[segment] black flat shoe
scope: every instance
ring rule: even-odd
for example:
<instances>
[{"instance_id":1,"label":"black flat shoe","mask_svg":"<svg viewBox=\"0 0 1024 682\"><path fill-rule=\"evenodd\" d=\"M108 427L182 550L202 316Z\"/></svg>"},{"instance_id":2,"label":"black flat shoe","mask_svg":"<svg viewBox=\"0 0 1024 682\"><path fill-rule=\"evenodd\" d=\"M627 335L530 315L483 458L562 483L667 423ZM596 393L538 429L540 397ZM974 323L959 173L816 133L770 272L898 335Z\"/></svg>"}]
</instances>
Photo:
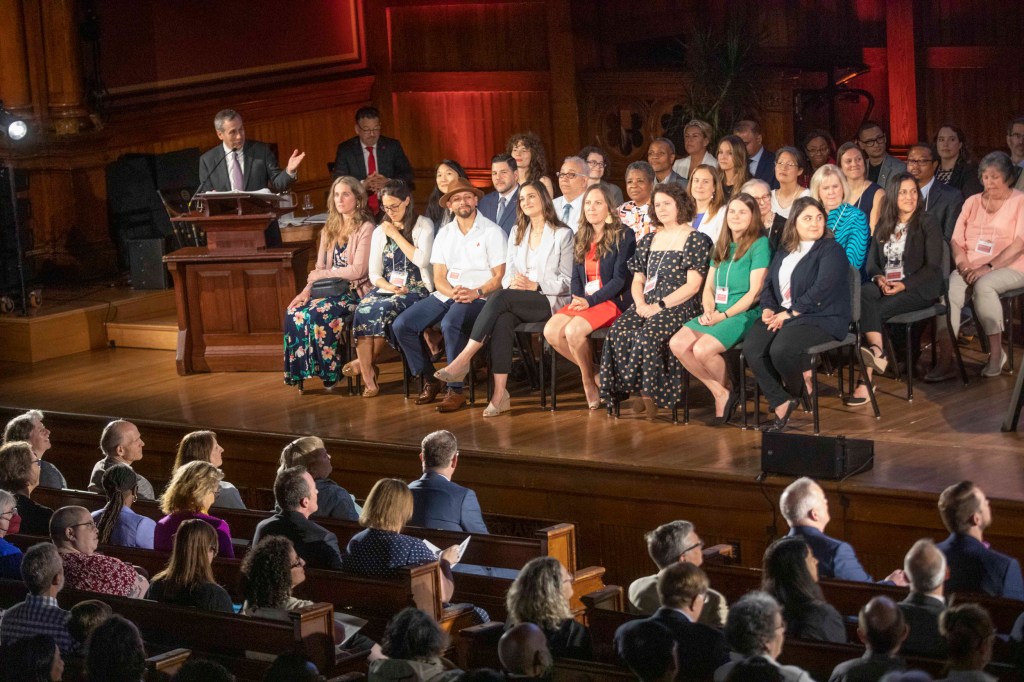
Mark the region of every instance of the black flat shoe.
<instances>
[{"instance_id":1,"label":"black flat shoe","mask_svg":"<svg viewBox=\"0 0 1024 682\"><path fill-rule=\"evenodd\" d=\"M739 400L739 394L735 391L730 391L722 416L716 416L710 421L710 425L714 426L718 426L726 424L732 419Z\"/></svg>"},{"instance_id":2,"label":"black flat shoe","mask_svg":"<svg viewBox=\"0 0 1024 682\"><path fill-rule=\"evenodd\" d=\"M775 416L773 424L765 429L766 432L782 432L785 428L798 402L795 398L788 401L788 406L786 411L782 417Z\"/></svg>"}]
</instances>

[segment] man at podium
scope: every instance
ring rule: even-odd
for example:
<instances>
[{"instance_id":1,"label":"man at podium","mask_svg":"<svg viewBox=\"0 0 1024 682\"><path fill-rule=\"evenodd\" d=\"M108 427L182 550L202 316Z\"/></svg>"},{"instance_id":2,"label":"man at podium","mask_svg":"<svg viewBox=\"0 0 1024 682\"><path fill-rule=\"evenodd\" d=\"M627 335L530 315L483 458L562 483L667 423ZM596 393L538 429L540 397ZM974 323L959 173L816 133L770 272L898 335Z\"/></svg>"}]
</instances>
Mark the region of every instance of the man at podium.
<instances>
[{"instance_id":1,"label":"man at podium","mask_svg":"<svg viewBox=\"0 0 1024 682\"><path fill-rule=\"evenodd\" d=\"M298 167L306 155L294 149L285 169L281 169L274 153L267 144L246 139L242 117L233 109L225 109L218 112L214 119L214 127L221 144L206 152L200 159L200 191L258 191L269 187L274 192L284 191L296 180ZM265 233L267 246L279 246L281 242L280 227L275 219L268 227Z\"/></svg>"}]
</instances>

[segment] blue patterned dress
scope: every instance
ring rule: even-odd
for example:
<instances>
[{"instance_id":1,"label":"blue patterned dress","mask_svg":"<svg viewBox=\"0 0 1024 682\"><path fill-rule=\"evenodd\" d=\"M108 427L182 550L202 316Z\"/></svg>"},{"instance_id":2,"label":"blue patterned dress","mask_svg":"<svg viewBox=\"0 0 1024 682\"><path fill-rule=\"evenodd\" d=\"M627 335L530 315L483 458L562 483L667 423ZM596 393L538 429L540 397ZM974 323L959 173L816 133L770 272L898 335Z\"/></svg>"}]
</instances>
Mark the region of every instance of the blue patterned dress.
<instances>
[{"instance_id":1,"label":"blue patterned dress","mask_svg":"<svg viewBox=\"0 0 1024 682\"><path fill-rule=\"evenodd\" d=\"M286 310L284 341L284 382L288 385L295 385L308 378L318 377L329 387L341 378L340 338L345 320L350 319L359 299L358 293L351 291L343 296L311 299L304 305ZM335 246L332 268L348 266L347 246Z\"/></svg>"},{"instance_id":2,"label":"blue patterned dress","mask_svg":"<svg viewBox=\"0 0 1024 682\"><path fill-rule=\"evenodd\" d=\"M422 278L419 267L410 261L395 240L388 238L383 249L383 263L382 276L389 281L393 272L407 272L406 286L410 293L399 295L383 293L376 286L360 300L355 310L353 325L353 332L356 338L365 337L384 337L393 346L397 348L397 344L391 337L391 326L400 313L429 294L425 283Z\"/></svg>"}]
</instances>

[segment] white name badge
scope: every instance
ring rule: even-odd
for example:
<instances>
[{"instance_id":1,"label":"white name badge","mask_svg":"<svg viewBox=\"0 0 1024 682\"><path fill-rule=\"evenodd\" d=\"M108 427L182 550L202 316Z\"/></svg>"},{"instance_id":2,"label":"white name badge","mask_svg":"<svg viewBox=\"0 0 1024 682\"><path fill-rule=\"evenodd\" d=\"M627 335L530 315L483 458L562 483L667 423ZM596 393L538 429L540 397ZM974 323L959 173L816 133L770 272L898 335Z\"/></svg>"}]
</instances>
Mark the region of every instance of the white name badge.
<instances>
[{"instance_id":1,"label":"white name badge","mask_svg":"<svg viewBox=\"0 0 1024 682\"><path fill-rule=\"evenodd\" d=\"M887 282L898 282L904 280L904 276L903 267L897 268L886 268L885 273L885 278Z\"/></svg>"},{"instance_id":2,"label":"white name badge","mask_svg":"<svg viewBox=\"0 0 1024 682\"><path fill-rule=\"evenodd\" d=\"M991 255L994 250L994 242L979 239L976 245L975 251L980 254L985 255Z\"/></svg>"},{"instance_id":3,"label":"white name badge","mask_svg":"<svg viewBox=\"0 0 1024 682\"><path fill-rule=\"evenodd\" d=\"M643 289L643 293L648 293L652 291L656 288L657 282L657 275L654 276L646 281Z\"/></svg>"},{"instance_id":4,"label":"white name badge","mask_svg":"<svg viewBox=\"0 0 1024 682\"><path fill-rule=\"evenodd\" d=\"M601 282L598 278L594 280L588 281L585 285L584 290L586 295L592 295L596 293L601 287Z\"/></svg>"},{"instance_id":5,"label":"white name badge","mask_svg":"<svg viewBox=\"0 0 1024 682\"><path fill-rule=\"evenodd\" d=\"M462 269L453 268L448 271L447 278L450 284L454 286L458 286L462 275Z\"/></svg>"},{"instance_id":6,"label":"white name badge","mask_svg":"<svg viewBox=\"0 0 1024 682\"><path fill-rule=\"evenodd\" d=\"M389 279L389 283L397 287L404 287L408 279L408 275L407 271L398 271L396 270L391 272Z\"/></svg>"},{"instance_id":7,"label":"white name badge","mask_svg":"<svg viewBox=\"0 0 1024 682\"><path fill-rule=\"evenodd\" d=\"M715 288L714 302L717 304L724 304L728 302L728 287L722 287L720 286Z\"/></svg>"}]
</instances>

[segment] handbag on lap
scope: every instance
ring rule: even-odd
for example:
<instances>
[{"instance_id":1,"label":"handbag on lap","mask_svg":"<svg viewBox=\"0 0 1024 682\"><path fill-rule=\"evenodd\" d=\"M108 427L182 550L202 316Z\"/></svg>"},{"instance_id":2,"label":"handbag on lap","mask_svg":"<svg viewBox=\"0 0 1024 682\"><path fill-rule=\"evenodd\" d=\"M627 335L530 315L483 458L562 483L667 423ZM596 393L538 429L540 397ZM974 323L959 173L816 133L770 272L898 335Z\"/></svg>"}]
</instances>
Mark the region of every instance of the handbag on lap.
<instances>
[{"instance_id":1,"label":"handbag on lap","mask_svg":"<svg viewBox=\"0 0 1024 682\"><path fill-rule=\"evenodd\" d=\"M351 284L347 279L341 278L325 278L315 281L312 285L310 295L311 298L339 297L349 293Z\"/></svg>"}]
</instances>

